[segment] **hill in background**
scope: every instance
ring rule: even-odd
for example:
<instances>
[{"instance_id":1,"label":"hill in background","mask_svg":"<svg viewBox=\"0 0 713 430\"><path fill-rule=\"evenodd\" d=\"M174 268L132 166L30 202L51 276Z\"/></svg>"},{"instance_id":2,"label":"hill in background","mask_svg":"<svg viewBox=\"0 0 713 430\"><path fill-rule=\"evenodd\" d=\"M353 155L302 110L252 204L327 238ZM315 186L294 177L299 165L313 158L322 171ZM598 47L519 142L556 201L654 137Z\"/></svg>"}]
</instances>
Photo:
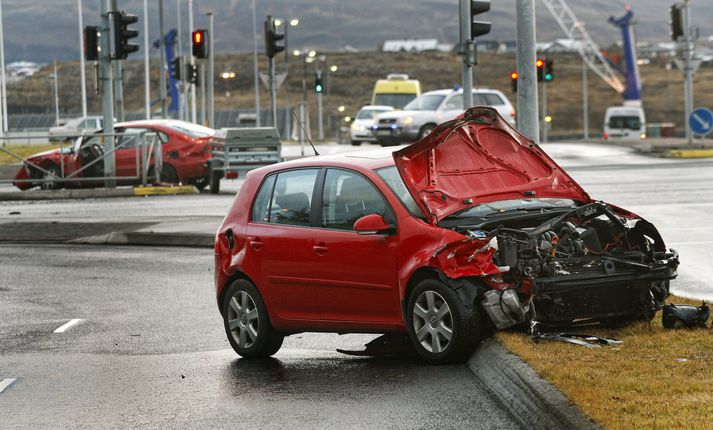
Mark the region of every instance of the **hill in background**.
<instances>
[{"instance_id":1,"label":"hill in background","mask_svg":"<svg viewBox=\"0 0 713 430\"><path fill-rule=\"evenodd\" d=\"M318 0L256 0L258 31L262 33L262 22L267 12L279 17L300 18L301 24L290 33L290 48L305 48L330 51L342 50L346 45L365 50L375 50L385 39L422 38L436 38L445 43L455 43L458 37L458 0ZM55 60L78 59L77 0L3 0L6 61L26 60L46 63ZM194 0L195 27L207 27L206 11L214 11L216 31L215 39L217 52L243 52L252 50L253 42L251 0ZM570 0L569 4L580 19L584 21L596 42L605 47L619 39L618 30L606 22L608 16L624 14L624 2L619 0ZM637 19L638 40L663 41L668 39L668 9L673 0L631 0ZM515 40L515 0L494 0L487 17L493 24L493 29L486 39ZM538 41L547 41L565 36L541 1L536 0ZM712 31L707 23L713 21L713 8L708 0L692 2L694 24L700 25L703 37ZM99 24L99 1L84 0L84 25ZM151 0L149 9L150 21L150 42L158 38L158 1ZM176 0L164 0L166 30L176 27ZM143 0L118 0L119 8L141 15ZM181 0L184 30L188 28L186 0ZM260 35L259 49L263 49ZM152 49L152 55L157 55L156 49Z\"/></svg>"}]
</instances>

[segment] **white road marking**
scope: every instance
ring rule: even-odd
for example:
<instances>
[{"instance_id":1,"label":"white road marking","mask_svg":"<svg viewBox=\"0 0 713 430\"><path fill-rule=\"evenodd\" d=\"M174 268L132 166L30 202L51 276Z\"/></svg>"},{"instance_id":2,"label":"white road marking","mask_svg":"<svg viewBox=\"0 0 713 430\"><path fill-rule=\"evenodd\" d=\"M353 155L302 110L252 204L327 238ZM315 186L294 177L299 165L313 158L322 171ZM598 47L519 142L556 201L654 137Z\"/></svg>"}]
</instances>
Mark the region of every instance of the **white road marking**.
<instances>
[{"instance_id":1,"label":"white road marking","mask_svg":"<svg viewBox=\"0 0 713 430\"><path fill-rule=\"evenodd\" d=\"M1 393L6 389L12 385L17 379L18 378L7 378L0 381L0 393Z\"/></svg>"},{"instance_id":2,"label":"white road marking","mask_svg":"<svg viewBox=\"0 0 713 430\"><path fill-rule=\"evenodd\" d=\"M83 319L71 319L70 321L59 327L52 332L55 333L63 333L70 328L78 323L83 321Z\"/></svg>"}]
</instances>

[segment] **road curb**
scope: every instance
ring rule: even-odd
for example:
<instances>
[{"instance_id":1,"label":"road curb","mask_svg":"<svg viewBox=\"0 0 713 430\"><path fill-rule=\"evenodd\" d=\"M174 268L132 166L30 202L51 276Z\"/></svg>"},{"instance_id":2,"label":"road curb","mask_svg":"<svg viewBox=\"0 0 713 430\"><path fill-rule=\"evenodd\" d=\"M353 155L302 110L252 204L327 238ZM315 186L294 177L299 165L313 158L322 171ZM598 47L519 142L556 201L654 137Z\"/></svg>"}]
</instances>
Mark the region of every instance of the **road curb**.
<instances>
[{"instance_id":1,"label":"road curb","mask_svg":"<svg viewBox=\"0 0 713 430\"><path fill-rule=\"evenodd\" d=\"M474 374L524 428L569 429L596 429L601 428L588 419L563 394L542 378L525 362L510 352L497 339L488 339L479 347L466 363Z\"/></svg>"},{"instance_id":2,"label":"road curb","mask_svg":"<svg viewBox=\"0 0 713 430\"><path fill-rule=\"evenodd\" d=\"M0 201L54 200L77 199L100 198L125 197L137 197L161 195L199 194L198 189L192 185L186 185L184 186L149 186L129 187L110 189L106 188L84 189L37 190L27 191L0 192Z\"/></svg>"},{"instance_id":3,"label":"road curb","mask_svg":"<svg viewBox=\"0 0 713 430\"><path fill-rule=\"evenodd\" d=\"M690 149L686 150L670 150L663 153L663 156L669 158L709 158L713 157L713 149Z\"/></svg>"},{"instance_id":4,"label":"road curb","mask_svg":"<svg viewBox=\"0 0 713 430\"><path fill-rule=\"evenodd\" d=\"M150 246L185 247L214 248L214 236L210 235L193 233L158 233L150 232L132 231L130 232L112 232L107 234L101 235L83 237L67 241L66 243L75 244L102 245L127 245Z\"/></svg>"}]
</instances>

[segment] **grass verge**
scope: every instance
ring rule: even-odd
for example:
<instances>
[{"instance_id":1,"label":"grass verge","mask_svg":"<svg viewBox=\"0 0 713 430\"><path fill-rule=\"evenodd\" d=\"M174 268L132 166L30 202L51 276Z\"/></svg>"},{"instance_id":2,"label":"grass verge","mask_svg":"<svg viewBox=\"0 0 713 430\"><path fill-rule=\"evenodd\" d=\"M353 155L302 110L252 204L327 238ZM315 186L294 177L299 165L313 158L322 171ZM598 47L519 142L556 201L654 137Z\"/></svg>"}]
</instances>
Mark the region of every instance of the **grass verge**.
<instances>
[{"instance_id":1,"label":"grass verge","mask_svg":"<svg viewBox=\"0 0 713 430\"><path fill-rule=\"evenodd\" d=\"M60 148L60 145L56 144L40 144L36 145L22 144L10 144L3 147L5 149L24 158L43 151ZM4 151L0 151L0 164L4 165L7 164L15 164L21 162Z\"/></svg>"},{"instance_id":2,"label":"grass verge","mask_svg":"<svg viewBox=\"0 0 713 430\"><path fill-rule=\"evenodd\" d=\"M620 329L591 328L570 330L577 333L587 333L616 338L623 341L621 346L592 349L560 342L546 342L536 343L523 334L502 331L496 335L507 348L521 357L543 377L557 387L587 415L606 428L710 428L713 424L713 329L665 330L661 325L660 311L651 324L639 323ZM700 303L672 296L669 302L696 304Z\"/></svg>"}]
</instances>

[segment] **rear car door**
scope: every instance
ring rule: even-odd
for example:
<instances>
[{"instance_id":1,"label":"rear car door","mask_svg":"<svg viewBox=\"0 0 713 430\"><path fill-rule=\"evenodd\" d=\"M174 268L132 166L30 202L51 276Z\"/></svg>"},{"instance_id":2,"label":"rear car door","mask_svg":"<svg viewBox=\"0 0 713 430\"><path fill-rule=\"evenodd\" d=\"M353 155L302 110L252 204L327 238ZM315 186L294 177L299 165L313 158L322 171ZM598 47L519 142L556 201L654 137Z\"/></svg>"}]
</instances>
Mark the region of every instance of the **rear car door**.
<instances>
[{"instance_id":1,"label":"rear car door","mask_svg":"<svg viewBox=\"0 0 713 430\"><path fill-rule=\"evenodd\" d=\"M315 284L321 287L318 300L322 320L362 323L398 323L402 321L397 284L397 249L398 241L396 233L389 235L359 235L353 229L354 221L366 215L376 213L383 215L388 223L395 224L393 212L380 192L367 178L353 171L329 167L326 172L320 200L320 229L316 231L312 240L315 256Z\"/></svg>"},{"instance_id":2,"label":"rear car door","mask_svg":"<svg viewBox=\"0 0 713 430\"><path fill-rule=\"evenodd\" d=\"M302 168L275 173L265 179L255 199L246 232L248 244L246 248L246 257L256 269L258 286L269 308L281 319L318 321L319 317L316 287L312 281L313 273L316 269L313 265L315 252L313 248L313 238L316 234L312 210L314 190L320 170L316 168Z\"/></svg>"}]
</instances>

